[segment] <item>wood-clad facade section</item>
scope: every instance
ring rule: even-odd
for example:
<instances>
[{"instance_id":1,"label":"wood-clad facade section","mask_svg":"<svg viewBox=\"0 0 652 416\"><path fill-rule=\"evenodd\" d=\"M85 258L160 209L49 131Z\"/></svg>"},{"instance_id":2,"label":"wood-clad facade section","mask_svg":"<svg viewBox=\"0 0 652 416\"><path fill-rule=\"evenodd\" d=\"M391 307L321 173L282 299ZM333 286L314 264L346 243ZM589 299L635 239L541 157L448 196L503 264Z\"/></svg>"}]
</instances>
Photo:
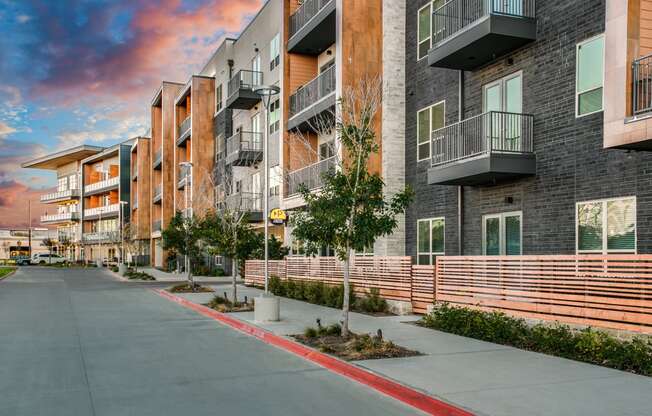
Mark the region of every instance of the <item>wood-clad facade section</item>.
<instances>
[{"instance_id":1,"label":"wood-clad facade section","mask_svg":"<svg viewBox=\"0 0 652 416\"><path fill-rule=\"evenodd\" d=\"M151 142L149 138L138 137L131 153L132 158L131 165L131 207L132 213L131 218L131 222L135 228L135 237L140 240L149 240L151 236L151 213L152 209L151 184L151 165L150 146Z\"/></svg>"}]
</instances>

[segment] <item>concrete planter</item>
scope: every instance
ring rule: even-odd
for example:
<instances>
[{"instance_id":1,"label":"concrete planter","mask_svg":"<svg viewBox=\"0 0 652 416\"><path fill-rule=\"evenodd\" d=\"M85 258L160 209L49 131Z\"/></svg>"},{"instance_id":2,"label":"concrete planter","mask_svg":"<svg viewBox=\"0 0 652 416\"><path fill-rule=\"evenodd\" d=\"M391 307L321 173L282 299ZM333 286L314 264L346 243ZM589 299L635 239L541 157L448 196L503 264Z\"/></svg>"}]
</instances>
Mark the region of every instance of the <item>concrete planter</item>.
<instances>
[{"instance_id":1,"label":"concrete planter","mask_svg":"<svg viewBox=\"0 0 652 416\"><path fill-rule=\"evenodd\" d=\"M254 298L254 319L258 322L275 322L280 320L280 302L279 298L272 295L264 295Z\"/></svg>"}]
</instances>

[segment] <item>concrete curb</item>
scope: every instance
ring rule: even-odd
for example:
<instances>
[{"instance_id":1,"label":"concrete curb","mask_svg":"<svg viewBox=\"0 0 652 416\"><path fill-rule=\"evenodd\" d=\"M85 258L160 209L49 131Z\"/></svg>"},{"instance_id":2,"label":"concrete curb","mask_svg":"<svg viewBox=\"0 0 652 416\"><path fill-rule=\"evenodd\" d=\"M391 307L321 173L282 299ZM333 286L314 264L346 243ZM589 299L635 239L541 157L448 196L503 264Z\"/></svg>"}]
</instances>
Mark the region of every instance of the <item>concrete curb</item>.
<instances>
[{"instance_id":1,"label":"concrete curb","mask_svg":"<svg viewBox=\"0 0 652 416\"><path fill-rule=\"evenodd\" d=\"M434 398L428 395L389 379L329 355L319 352L302 344L274 334L249 323L240 320L159 289L151 289L158 295L195 311L204 316L211 318L248 335L252 336L266 343L301 357L333 372L371 388L381 393L422 411L428 414L438 416L474 416L470 412Z\"/></svg>"}]
</instances>

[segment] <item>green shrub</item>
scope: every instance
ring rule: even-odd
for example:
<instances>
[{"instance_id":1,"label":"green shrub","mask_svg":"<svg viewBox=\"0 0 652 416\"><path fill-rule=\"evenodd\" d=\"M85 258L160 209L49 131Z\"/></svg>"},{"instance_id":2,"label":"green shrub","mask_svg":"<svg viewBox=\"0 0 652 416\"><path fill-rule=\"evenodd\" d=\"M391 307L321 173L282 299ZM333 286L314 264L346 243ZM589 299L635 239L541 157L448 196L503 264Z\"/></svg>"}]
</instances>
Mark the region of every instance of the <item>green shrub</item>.
<instances>
[{"instance_id":1,"label":"green shrub","mask_svg":"<svg viewBox=\"0 0 652 416\"><path fill-rule=\"evenodd\" d=\"M320 281L316 282L300 280L282 280L276 276L271 276L269 282L269 288L270 292L276 295L298 300L306 301L310 303L337 308L341 308L343 301L343 285L327 285ZM350 287L350 304L354 307L356 299L353 290L353 284Z\"/></svg>"},{"instance_id":2,"label":"green shrub","mask_svg":"<svg viewBox=\"0 0 652 416\"><path fill-rule=\"evenodd\" d=\"M652 339L635 338L631 340L620 340L605 332L589 328L579 331L573 331L570 327L563 325L550 326L542 324L530 326L522 319L511 317L499 312L485 312L472 309L441 304L420 321L423 326L463 336L525 349L645 375L652 375Z\"/></svg>"},{"instance_id":3,"label":"green shrub","mask_svg":"<svg viewBox=\"0 0 652 416\"><path fill-rule=\"evenodd\" d=\"M111 269L113 272L117 273L119 270L120 269L116 266L112 266Z\"/></svg>"},{"instance_id":4,"label":"green shrub","mask_svg":"<svg viewBox=\"0 0 652 416\"><path fill-rule=\"evenodd\" d=\"M355 309L361 311L371 313L380 313L387 312L388 308L387 302L384 298L380 297L380 290L377 288L372 288L367 296L357 299L355 303Z\"/></svg>"}]
</instances>

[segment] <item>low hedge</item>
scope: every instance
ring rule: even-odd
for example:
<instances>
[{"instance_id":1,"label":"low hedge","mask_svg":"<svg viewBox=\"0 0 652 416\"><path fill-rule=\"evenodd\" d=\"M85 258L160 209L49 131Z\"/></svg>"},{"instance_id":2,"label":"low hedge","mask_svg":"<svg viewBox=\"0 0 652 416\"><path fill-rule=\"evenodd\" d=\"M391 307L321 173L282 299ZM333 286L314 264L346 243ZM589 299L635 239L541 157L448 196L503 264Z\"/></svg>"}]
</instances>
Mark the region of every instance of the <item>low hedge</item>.
<instances>
[{"instance_id":1,"label":"low hedge","mask_svg":"<svg viewBox=\"0 0 652 416\"><path fill-rule=\"evenodd\" d=\"M569 326L560 324L553 326L539 324L532 326L528 325L525 320L508 316L500 312L487 312L440 303L431 313L422 318L420 324L426 327L463 336L575 360L617 369L648 376L652 376L652 340L638 337L628 340L620 340L605 332L589 328L582 330L572 330Z\"/></svg>"},{"instance_id":2,"label":"low hedge","mask_svg":"<svg viewBox=\"0 0 652 416\"><path fill-rule=\"evenodd\" d=\"M128 269L128 270L124 272L123 276L127 277L130 280L135 280L156 281L155 277L145 272L138 272L131 269Z\"/></svg>"}]
</instances>

